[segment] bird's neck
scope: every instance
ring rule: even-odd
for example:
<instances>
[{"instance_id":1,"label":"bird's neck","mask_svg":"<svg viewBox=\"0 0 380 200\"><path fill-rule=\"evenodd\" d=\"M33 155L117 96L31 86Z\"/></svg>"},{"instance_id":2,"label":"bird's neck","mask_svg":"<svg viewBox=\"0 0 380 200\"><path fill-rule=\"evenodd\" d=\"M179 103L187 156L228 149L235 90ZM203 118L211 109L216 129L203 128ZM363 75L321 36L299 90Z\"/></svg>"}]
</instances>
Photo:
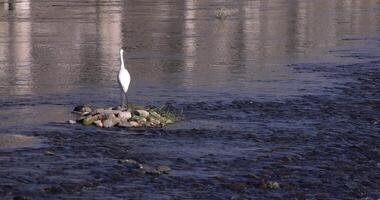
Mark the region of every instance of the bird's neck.
<instances>
[{"instance_id":1,"label":"bird's neck","mask_svg":"<svg viewBox=\"0 0 380 200\"><path fill-rule=\"evenodd\" d=\"M121 69L125 69L124 65L123 54L124 53L120 52L121 62Z\"/></svg>"}]
</instances>

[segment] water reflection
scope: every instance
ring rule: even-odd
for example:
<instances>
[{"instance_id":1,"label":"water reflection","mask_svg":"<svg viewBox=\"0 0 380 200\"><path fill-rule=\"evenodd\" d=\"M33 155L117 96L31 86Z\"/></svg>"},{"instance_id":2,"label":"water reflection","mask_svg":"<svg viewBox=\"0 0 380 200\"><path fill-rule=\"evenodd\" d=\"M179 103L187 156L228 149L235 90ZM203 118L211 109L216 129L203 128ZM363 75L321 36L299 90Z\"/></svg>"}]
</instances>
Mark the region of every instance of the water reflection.
<instances>
[{"instance_id":1,"label":"water reflection","mask_svg":"<svg viewBox=\"0 0 380 200\"><path fill-rule=\"evenodd\" d=\"M0 42L1 46L0 51L2 56L0 58L4 64L0 66L1 71L0 78L4 85L1 86L11 95L22 95L31 94L33 83L31 67L31 21L21 21L11 18L7 21L1 22L1 26L5 29L1 32ZM30 18L30 4L29 0L25 0L25 1L15 4L11 1L3 5L9 12L13 12L17 11L16 16L23 18Z\"/></svg>"},{"instance_id":2,"label":"water reflection","mask_svg":"<svg viewBox=\"0 0 380 200\"><path fill-rule=\"evenodd\" d=\"M244 95L297 93L303 85L295 82L313 79L313 75L302 75L283 65L303 60L319 59L325 55L314 50L336 47L344 43L341 39L347 36L360 34L379 35L379 3L370 0L358 1L351 0L341 1L271 1L265 0L253 1L215 2L188 0L182 2L172 1L111 1L92 0L84 2L69 1L39 2L22 1L8 1L0 3L0 77L1 81L0 92L3 96L42 94L71 93L82 87L93 87L102 92L109 92L117 89L116 78L119 62L118 48L125 45L127 53L126 59L134 80L130 92L144 91L150 95L162 95L165 91L167 97L181 95L169 91L182 91L184 96L190 91L234 92L238 93L245 91ZM216 8L223 8L229 15L226 19L220 20L215 17Z\"/></svg>"}]
</instances>

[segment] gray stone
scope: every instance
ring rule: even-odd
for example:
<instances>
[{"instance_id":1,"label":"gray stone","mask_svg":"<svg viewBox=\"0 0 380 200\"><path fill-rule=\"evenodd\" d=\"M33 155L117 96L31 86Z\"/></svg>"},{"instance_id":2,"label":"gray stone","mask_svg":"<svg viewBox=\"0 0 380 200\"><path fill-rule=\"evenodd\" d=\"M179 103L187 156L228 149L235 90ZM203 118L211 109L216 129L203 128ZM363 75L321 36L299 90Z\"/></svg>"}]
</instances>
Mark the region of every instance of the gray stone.
<instances>
[{"instance_id":1,"label":"gray stone","mask_svg":"<svg viewBox=\"0 0 380 200\"><path fill-rule=\"evenodd\" d=\"M159 175L162 173L159 171L155 168L151 166L144 164L142 164L142 166L141 171L147 174L154 175Z\"/></svg>"},{"instance_id":2,"label":"gray stone","mask_svg":"<svg viewBox=\"0 0 380 200\"><path fill-rule=\"evenodd\" d=\"M143 117L141 117L138 121L139 125L140 124L147 122L147 119Z\"/></svg>"},{"instance_id":3,"label":"gray stone","mask_svg":"<svg viewBox=\"0 0 380 200\"><path fill-rule=\"evenodd\" d=\"M135 168L138 169L142 169L143 167L144 166L140 163L132 159L120 159L122 160L118 160L118 161L119 164L123 164L129 167Z\"/></svg>"},{"instance_id":4,"label":"gray stone","mask_svg":"<svg viewBox=\"0 0 380 200\"><path fill-rule=\"evenodd\" d=\"M106 128L114 127L115 125L119 123L119 120L116 118L112 119L107 119L103 121L103 127Z\"/></svg>"},{"instance_id":5,"label":"gray stone","mask_svg":"<svg viewBox=\"0 0 380 200\"><path fill-rule=\"evenodd\" d=\"M159 120L152 118L148 121L150 122L150 126L153 127L157 127L161 125L161 122Z\"/></svg>"},{"instance_id":6,"label":"gray stone","mask_svg":"<svg viewBox=\"0 0 380 200\"><path fill-rule=\"evenodd\" d=\"M115 114L115 115L121 112L122 111L117 110L113 110L103 109L97 109L97 113L104 115Z\"/></svg>"},{"instance_id":7,"label":"gray stone","mask_svg":"<svg viewBox=\"0 0 380 200\"><path fill-rule=\"evenodd\" d=\"M145 110L136 110L134 113L134 114L139 116L142 117L147 118L149 116L149 112Z\"/></svg>"},{"instance_id":8,"label":"gray stone","mask_svg":"<svg viewBox=\"0 0 380 200\"><path fill-rule=\"evenodd\" d=\"M132 127L131 123L130 123L127 121L121 121L118 125L118 127L124 128L128 128Z\"/></svg>"},{"instance_id":9,"label":"gray stone","mask_svg":"<svg viewBox=\"0 0 380 200\"><path fill-rule=\"evenodd\" d=\"M118 118L120 118L122 120L128 120L132 117L131 112L127 111L123 112L118 113Z\"/></svg>"},{"instance_id":10,"label":"gray stone","mask_svg":"<svg viewBox=\"0 0 380 200\"><path fill-rule=\"evenodd\" d=\"M161 173L168 173L171 169L169 166L161 165L157 167L157 170Z\"/></svg>"},{"instance_id":11,"label":"gray stone","mask_svg":"<svg viewBox=\"0 0 380 200\"><path fill-rule=\"evenodd\" d=\"M135 121L131 121L128 123L130 123L132 127L138 127L141 125L137 122Z\"/></svg>"}]
</instances>

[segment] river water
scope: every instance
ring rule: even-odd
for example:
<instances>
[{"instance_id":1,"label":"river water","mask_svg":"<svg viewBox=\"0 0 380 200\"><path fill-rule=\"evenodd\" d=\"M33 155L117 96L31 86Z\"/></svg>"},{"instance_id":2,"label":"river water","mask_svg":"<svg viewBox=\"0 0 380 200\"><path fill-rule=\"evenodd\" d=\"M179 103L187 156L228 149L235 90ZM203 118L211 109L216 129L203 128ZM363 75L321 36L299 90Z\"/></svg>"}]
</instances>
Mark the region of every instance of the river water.
<instances>
[{"instance_id":1,"label":"river water","mask_svg":"<svg viewBox=\"0 0 380 200\"><path fill-rule=\"evenodd\" d=\"M39 137L44 143L31 147L0 150L0 198L9 199L20 197L31 199L71 198L76 199L323 199L376 199L380 198L380 23L380 0L323 0L319 1L293 0L221 0L217 1L173 0L109 1L105 0L71 1L56 0L52 1L2 0L0 6L0 134L17 134ZM119 104L119 90L116 78L120 63L119 48L124 47L127 67L133 79L128 94L130 101L138 104L159 106L167 104L183 112L184 121L162 129L98 129L62 123L73 117L70 112L77 104L89 104L93 106L114 106ZM172 168L169 174L158 176L129 174L118 159L133 159L152 165L164 164ZM279 189L269 189L262 186L269 181L279 182ZM53 157L45 151L54 152Z\"/></svg>"}]
</instances>

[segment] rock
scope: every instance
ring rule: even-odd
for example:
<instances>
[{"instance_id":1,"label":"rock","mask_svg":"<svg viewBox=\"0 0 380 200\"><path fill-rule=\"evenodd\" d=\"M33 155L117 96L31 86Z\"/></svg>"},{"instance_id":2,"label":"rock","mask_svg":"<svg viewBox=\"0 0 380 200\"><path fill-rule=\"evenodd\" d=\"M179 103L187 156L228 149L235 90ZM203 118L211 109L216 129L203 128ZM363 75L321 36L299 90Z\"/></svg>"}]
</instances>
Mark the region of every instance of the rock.
<instances>
[{"instance_id":1,"label":"rock","mask_svg":"<svg viewBox=\"0 0 380 200\"><path fill-rule=\"evenodd\" d=\"M44 188L44 191L48 193L52 193L55 194L60 192L63 190L60 188L55 186L51 186L51 187Z\"/></svg>"},{"instance_id":2,"label":"rock","mask_svg":"<svg viewBox=\"0 0 380 200\"><path fill-rule=\"evenodd\" d=\"M132 127L131 123L130 123L127 121L121 121L118 125L118 127L124 128L128 128Z\"/></svg>"},{"instance_id":3,"label":"rock","mask_svg":"<svg viewBox=\"0 0 380 200\"><path fill-rule=\"evenodd\" d=\"M278 182L273 181L269 181L267 182L263 182L260 184L260 188L265 189L276 189L280 188L280 186Z\"/></svg>"},{"instance_id":4,"label":"rock","mask_svg":"<svg viewBox=\"0 0 380 200\"><path fill-rule=\"evenodd\" d=\"M141 171L146 174L155 175L159 175L162 173L153 167L145 164L142 164L142 166Z\"/></svg>"},{"instance_id":5,"label":"rock","mask_svg":"<svg viewBox=\"0 0 380 200\"><path fill-rule=\"evenodd\" d=\"M51 156L55 155L55 153L51 151L46 151L45 150L44 155Z\"/></svg>"},{"instance_id":6,"label":"rock","mask_svg":"<svg viewBox=\"0 0 380 200\"><path fill-rule=\"evenodd\" d=\"M101 109L97 109L97 113L99 114L106 115L114 114L115 115L121 112L122 111L116 110L111 110Z\"/></svg>"},{"instance_id":7,"label":"rock","mask_svg":"<svg viewBox=\"0 0 380 200\"><path fill-rule=\"evenodd\" d=\"M78 123L74 120L68 120L68 123L71 124L75 124Z\"/></svg>"},{"instance_id":8,"label":"rock","mask_svg":"<svg viewBox=\"0 0 380 200\"><path fill-rule=\"evenodd\" d=\"M134 121L139 121L141 117L137 116L138 115L133 115L131 119L129 120Z\"/></svg>"},{"instance_id":9,"label":"rock","mask_svg":"<svg viewBox=\"0 0 380 200\"><path fill-rule=\"evenodd\" d=\"M129 167L137 169L142 169L143 167L144 166L140 163L132 159L125 159L121 160L118 160L118 161L119 164L123 164Z\"/></svg>"},{"instance_id":10,"label":"rock","mask_svg":"<svg viewBox=\"0 0 380 200\"><path fill-rule=\"evenodd\" d=\"M109 118L111 119L107 119L103 121L103 127L105 128L109 128L113 127L120 122L119 119L115 118Z\"/></svg>"},{"instance_id":11,"label":"rock","mask_svg":"<svg viewBox=\"0 0 380 200\"><path fill-rule=\"evenodd\" d=\"M153 117L158 119L162 117L161 115L154 111L153 111L149 113L151 114L149 115L153 116Z\"/></svg>"},{"instance_id":12,"label":"rock","mask_svg":"<svg viewBox=\"0 0 380 200\"><path fill-rule=\"evenodd\" d=\"M161 125L161 122L159 120L152 118L151 117L149 123L150 121L150 126L153 127L157 127Z\"/></svg>"},{"instance_id":13,"label":"rock","mask_svg":"<svg viewBox=\"0 0 380 200\"><path fill-rule=\"evenodd\" d=\"M247 184L245 183L234 183L230 184L226 184L225 186L229 189L231 190L240 192L246 189L247 188Z\"/></svg>"},{"instance_id":14,"label":"rock","mask_svg":"<svg viewBox=\"0 0 380 200\"><path fill-rule=\"evenodd\" d=\"M19 196L16 196L12 199L15 200L32 200L30 198L23 196L17 195Z\"/></svg>"},{"instance_id":15,"label":"rock","mask_svg":"<svg viewBox=\"0 0 380 200\"><path fill-rule=\"evenodd\" d=\"M147 120L147 119L143 117L141 117L138 121L139 124L143 124L148 121Z\"/></svg>"},{"instance_id":16,"label":"rock","mask_svg":"<svg viewBox=\"0 0 380 200\"><path fill-rule=\"evenodd\" d=\"M132 127L138 127L141 125L137 122L135 121L131 121L129 122Z\"/></svg>"},{"instance_id":17,"label":"rock","mask_svg":"<svg viewBox=\"0 0 380 200\"><path fill-rule=\"evenodd\" d=\"M94 124L98 127L100 128L103 127L103 124L101 120L97 120L92 123Z\"/></svg>"},{"instance_id":18,"label":"rock","mask_svg":"<svg viewBox=\"0 0 380 200\"><path fill-rule=\"evenodd\" d=\"M97 120L97 118L95 118L92 116L88 117L87 117L82 120L82 124L88 126L92 124L93 122Z\"/></svg>"},{"instance_id":19,"label":"rock","mask_svg":"<svg viewBox=\"0 0 380 200\"><path fill-rule=\"evenodd\" d=\"M112 113L107 113L109 114L104 114L104 119L112 119L110 120L115 119L116 119L116 115Z\"/></svg>"},{"instance_id":20,"label":"rock","mask_svg":"<svg viewBox=\"0 0 380 200\"><path fill-rule=\"evenodd\" d=\"M168 173L171 169L169 166L161 165L157 167L157 170L161 173Z\"/></svg>"},{"instance_id":21,"label":"rock","mask_svg":"<svg viewBox=\"0 0 380 200\"><path fill-rule=\"evenodd\" d=\"M174 122L170 119L167 119L165 123L168 124L172 124Z\"/></svg>"},{"instance_id":22,"label":"rock","mask_svg":"<svg viewBox=\"0 0 380 200\"><path fill-rule=\"evenodd\" d=\"M134 114L139 116L142 117L147 118L149 116L149 112L145 110L136 110L134 113Z\"/></svg>"},{"instance_id":23,"label":"rock","mask_svg":"<svg viewBox=\"0 0 380 200\"><path fill-rule=\"evenodd\" d=\"M115 106L117 107L113 107L112 110L118 110L120 111L124 110L124 107L120 106Z\"/></svg>"},{"instance_id":24,"label":"rock","mask_svg":"<svg viewBox=\"0 0 380 200\"><path fill-rule=\"evenodd\" d=\"M88 106L83 105L79 105L75 107L73 111L83 113L87 112L89 113L93 110Z\"/></svg>"},{"instance_id":25,"label":"rock","mask_svg":"<svg viewBox=\"0 0 380 200\"><path fill-rule=\"evenodd\" d=\"M122 120L127 120L131 119L132 115L131 116L131 112L127 111L123 112L118 113L118 118L120 118Z\"/></svg>"}]
</instances>

